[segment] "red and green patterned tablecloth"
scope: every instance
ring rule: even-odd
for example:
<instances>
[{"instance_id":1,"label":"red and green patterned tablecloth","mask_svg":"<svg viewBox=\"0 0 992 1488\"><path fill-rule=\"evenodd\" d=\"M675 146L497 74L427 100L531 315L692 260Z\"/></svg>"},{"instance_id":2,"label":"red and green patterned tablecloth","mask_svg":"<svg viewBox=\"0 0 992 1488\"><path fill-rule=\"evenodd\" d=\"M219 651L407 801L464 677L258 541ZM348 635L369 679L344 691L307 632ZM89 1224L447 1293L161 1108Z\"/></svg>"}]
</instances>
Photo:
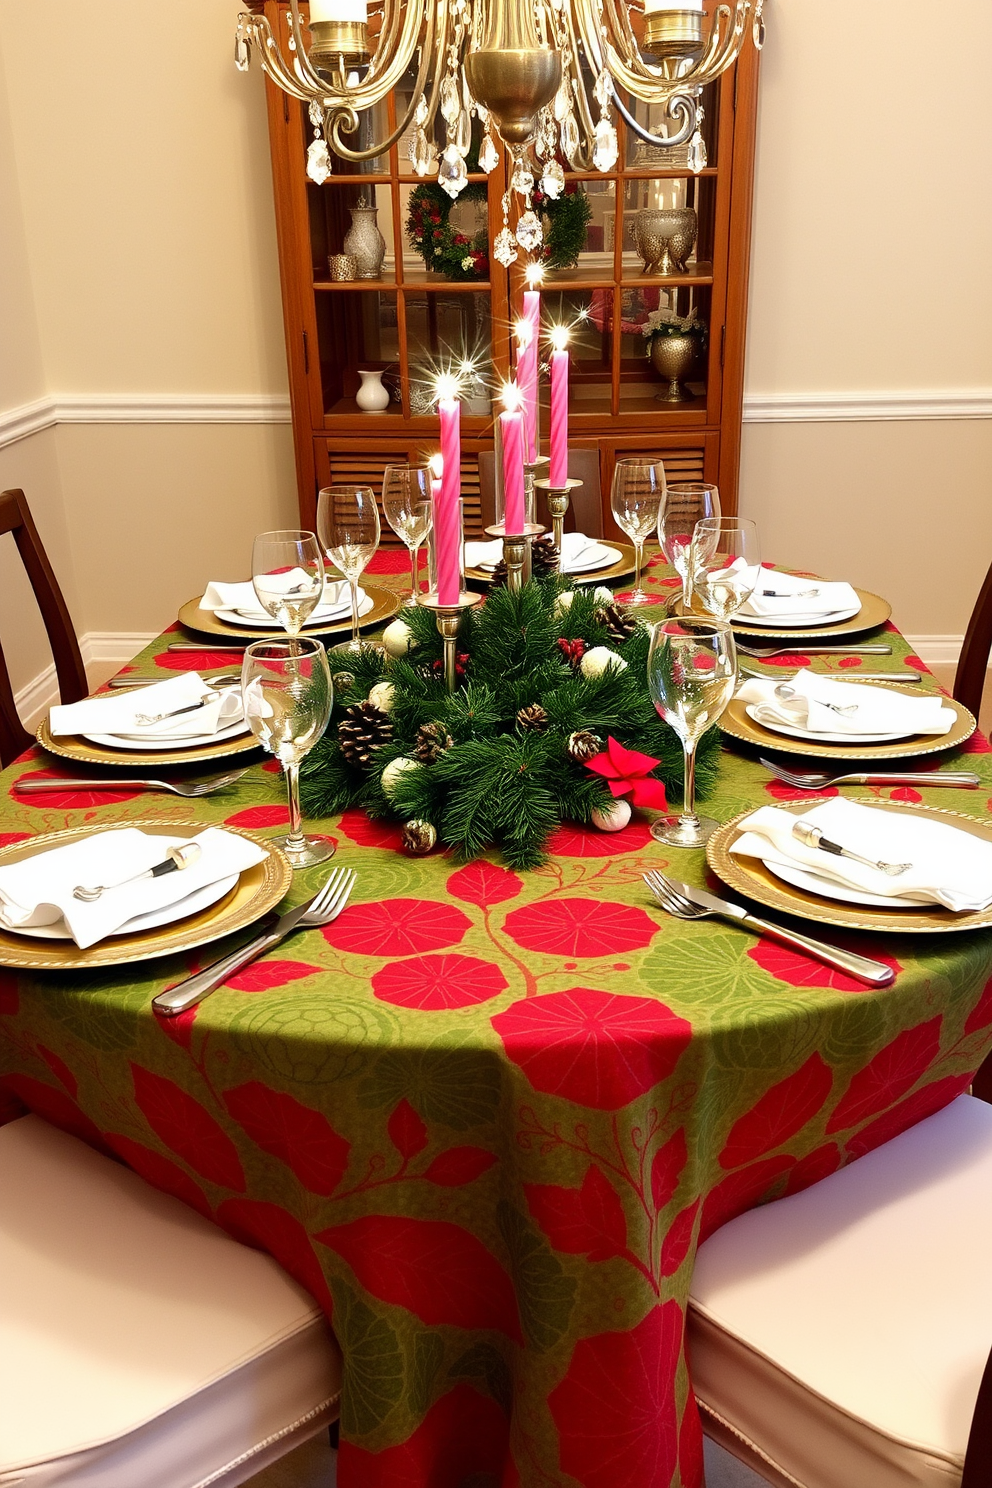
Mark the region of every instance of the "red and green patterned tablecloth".
<instances>
[{"instance_id":1,"label":"red and green patterned tablecloth","mask_svg":"<svg viewBox=\"0 0 992 1488\"><path fill-rule=\"evenodd\" d=\"M81 975L0 973L0 1088L7 1117L28 1107L117 1155L148 1179L272 1254L325 1305L345 1354L341 1488L699 1488L702 1444L683 1351L684 1307L699 1236L756 1203L801 1189L940 1107L964 1089L992 1043L992 935L849 939L899 970L893 987L873 993L799 956L720 924L669 921L650 904L640 873L667 860L640 820L615 836L569 827L558 832L549 866L521 876L488 859L460 867L446 856L404 857L396 830L351 813L316 826L338 841L338 859L359 873L354 902L331 927L293 938L194 1011L170 1022L155 1019L149 999L206 954ZM65 826L150 815L273 830L286 820L280 776L261 761L232 793L197 802L133 794L15 797L12 780L59 764L30 754L1 777L0 843ZM727 750L709 810L720 818L791 792L771 783L753 760ZM922 792L925 801L983 815L992 809L992 758L976 739L967 758L989 784L979 793ZM144 671L224 663L227 657L167 655L162 640L135 664ZM703 882L702 854L670 854L681 876ZM294 881L294 902L315 891L321 868ZM912 658L892 630L894 674ZM857 670L856 659L822 659L829 669Z\"/></svg>"}]
</instances>

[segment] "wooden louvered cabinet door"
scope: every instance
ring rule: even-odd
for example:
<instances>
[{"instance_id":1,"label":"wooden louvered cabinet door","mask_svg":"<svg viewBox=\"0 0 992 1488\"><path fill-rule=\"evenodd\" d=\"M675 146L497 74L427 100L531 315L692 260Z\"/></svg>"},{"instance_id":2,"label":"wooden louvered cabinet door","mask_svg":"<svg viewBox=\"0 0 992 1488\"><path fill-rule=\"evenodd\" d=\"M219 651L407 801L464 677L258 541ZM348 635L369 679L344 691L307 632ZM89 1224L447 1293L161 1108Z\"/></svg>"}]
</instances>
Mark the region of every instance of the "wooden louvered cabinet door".
<instances>
[{"instance_id":1,"label":"wooden louvered cabinet door","mask_svg":"<svg viewBox=\"0 0 992 1488\"><path fill-rule=\"evenodd\" d=\"M381 509L381 494L384 472L387 465L408 461L421 462L437 449L437 441L425 437L406 440L384 440L371 447L369 440L320 439L315 442L315 465L318 489L332 484L369 485L380 495L380 512L383 546L402 546L400 539L392 532ZM462 443L462 490L463 512L466 537L475 539L484 536L479 490L478 453L486 445L483 441L467 439ZM308 517L306 506L301 507L304 523L313 518L315 501Z\"/></svg>"}]
</instances>

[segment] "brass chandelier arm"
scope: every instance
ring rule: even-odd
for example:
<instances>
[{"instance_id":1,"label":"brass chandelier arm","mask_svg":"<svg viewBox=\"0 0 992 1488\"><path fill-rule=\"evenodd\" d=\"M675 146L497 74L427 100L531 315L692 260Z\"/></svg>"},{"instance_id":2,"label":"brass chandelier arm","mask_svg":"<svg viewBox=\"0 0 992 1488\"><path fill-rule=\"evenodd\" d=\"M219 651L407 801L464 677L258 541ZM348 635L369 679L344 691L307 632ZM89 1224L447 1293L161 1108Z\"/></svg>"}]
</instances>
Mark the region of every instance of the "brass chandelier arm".
<instances>
[{"instance_id":1,"label":"brass chandelier arm","mask_svg":"<svg viewBox=\"0 0 992 1488\"><path fill-rule=\"evenodd\" d=\"M279 88L302 102L311 101L313 94L286 64L268 21L264 15L253 15L243 12L239 17L239 33L249 45L257 48L264 71Z\"/></svg>"},{"instance_id":2,"label":"brass chandelier arm","mask_svg":"<svg viewBox=\"0 0 992 1488\"><path fill-rule=\"evenodd\" d=\"M620 97L614 96L614 105L630 129L647 144L667 148L674 148L687 142L695 132L698 117L696 101L689 94L677 93L670 96L667 101L666 114L673 122L681 120L674 132L666 135L656 135L639 123Z\"/></svg>"},{"instance_id":3,"label":"brass chandelier arm","mask_svg":"<svg viewBox=\"0 0 992 1488\"><path fill-rule=\"evenodd\" d=\"M357 151L345 145L341 137L341 133L353 133L358 125L357 113L353 104L343 103L334 108L325 110L325 132L335 151L344 158L356 162L376 157L390 148L406 131L412 120L425 85L431 49L429 45L430 32L423 48L415 86L412 92L410 105L405 114L388 136L365 150ZM428 107L433 112L437 99L442 75L439 71L432 81ZM348 123L349 115L354 122Z\"/></svg>"}]
</instances>

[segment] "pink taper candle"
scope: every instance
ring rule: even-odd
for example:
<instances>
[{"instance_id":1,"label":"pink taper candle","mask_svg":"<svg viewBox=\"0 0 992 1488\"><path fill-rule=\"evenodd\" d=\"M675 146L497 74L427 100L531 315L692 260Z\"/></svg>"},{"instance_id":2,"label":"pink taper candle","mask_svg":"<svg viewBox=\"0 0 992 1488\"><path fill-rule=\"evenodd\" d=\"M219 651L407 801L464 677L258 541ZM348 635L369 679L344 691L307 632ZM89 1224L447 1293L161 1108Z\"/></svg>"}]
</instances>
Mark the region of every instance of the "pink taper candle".
<instances>
[{"instance_id":1,"label":"pink taper candle","mask_svg":"<svg viewBox=\"0 0 992 1488\"><path fill-rule=\"evenodd\" d=\"M509 536L520 536L524 533L525 519L524 453L524 416L520 409L519 392L511 386L504 395L505 411L499 416L502 444L502 464L504 495L504 531Z\"/></svg>"},{"instance_id":2,"label":"pink taper candle","mask_svg":"<svg viewBox=\"0 0 992 1488\"><path fill-rule=\"evenodd\" d=\"M539 382L538 378L541 298L539 290L526 290L523 296L523 316L517 327L518 340L517 379L523 399L525 435L525 458L528 463L536 462L539 452Z\"/></svg>"},{"instance_id":3,"label":"pink taper candle","mask_svg":"<svg viewBox=\"0 0 992 1488\"><path fill-rule=\"evenodd\" d=\"M441 605L458 605L461 589L461 563L462 529L460 495L460 401L454 396L447 396L448 392L456 392L457 388L444 386L439 404L441 451L443 462L440 499L435 511L435 519L438 598Z\"/></svg>"},{"instance_id":4,"label":"pink taper candle","mask_svg":"<svg viewBox=\"0 0 992 1488\"><path fill-rule=\"evenodd\" d=\"M550 463L549 478L551 487L564 488L568 478L568 397L569 355L565 347L568 332L556 331L553 336L555 348L550 359L551 404L550 413Z\"/></svg>"}]
</instances>

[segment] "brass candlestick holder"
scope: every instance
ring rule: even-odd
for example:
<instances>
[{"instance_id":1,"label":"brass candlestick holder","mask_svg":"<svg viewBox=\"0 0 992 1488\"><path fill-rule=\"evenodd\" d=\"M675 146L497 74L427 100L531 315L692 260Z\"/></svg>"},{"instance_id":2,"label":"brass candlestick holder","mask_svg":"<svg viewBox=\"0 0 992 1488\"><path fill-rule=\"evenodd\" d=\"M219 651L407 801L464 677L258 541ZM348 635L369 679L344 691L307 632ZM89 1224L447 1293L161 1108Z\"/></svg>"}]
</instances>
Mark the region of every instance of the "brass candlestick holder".
<instances>
[{"instance_id":1,"label":"brass candlestick holder","mask_svg":"<svg viewBox=\"0 0 992 1488\"><path fill-rule=\"evenodd\" d=\"M462 590L455 604L442 604L436 593L422 594L418 596L417 604L434 611L437 628L443 640L445 685L449 693L453 693L456 687L457 667L457 638L463 613L482 602L482 595Z\"/></svg>"},{"instance_id":2,"label":"brass candlestick holder","mask_svg":"<svg viewBox=\"0 0 992 1488\"><path fill-rule=\"evenodd\" d=\"M546 529L538 523L525 522L523 533L518 535L508 535L503 524L495 525L485 529L488 537L503 539L503 559L507 572L507 584L510 591L515 593L520 591L527 576L525 572L526 561L531 551L531 544L534 538L543 535Z\"/></svg>"},{"instance_id":3,"label":"brass candlestick holder","mask_svg":"<svg viewBox=\"0 0 992 1488\"><path fill-rule=\"evenodd\" d=\"M528 522L533 523L536 519L536 472L539 467L549 464L549 456L538 454L535 460L524 464L525 488L525 512ZM524 555L522 576L523 582L528 582L532 576L532 548L529 542Z\"/></svg>"},{"instance_id":4,"label":"brass candlestick holder","mask_svg":"<svg viewBox=\"0 0 992 1488\"><path fill-rule=\"evenodd\" d=\"M556 486L548 479L536 480L536 487L545 492L548 510L552 520L552 533L555 546L560 555L562 544L564 519L569 508L571 491L582 486L583 482L579 479L567 478L563 485Z\"/></svg>"}]
</instances>

